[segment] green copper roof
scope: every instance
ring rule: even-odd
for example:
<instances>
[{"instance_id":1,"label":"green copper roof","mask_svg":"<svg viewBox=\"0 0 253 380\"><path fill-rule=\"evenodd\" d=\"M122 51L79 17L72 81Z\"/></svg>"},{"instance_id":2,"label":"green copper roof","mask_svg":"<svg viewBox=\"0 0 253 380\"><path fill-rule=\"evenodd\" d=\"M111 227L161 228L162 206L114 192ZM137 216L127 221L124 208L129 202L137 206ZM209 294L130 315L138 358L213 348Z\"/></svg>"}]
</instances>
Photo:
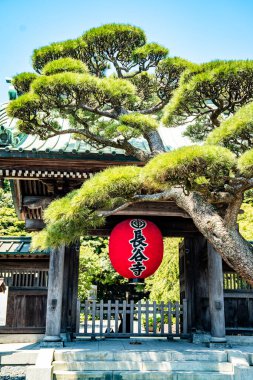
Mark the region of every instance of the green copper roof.
<instances>
[{"instance_id":1,"label":"green copper roof","mask_svg":"<svg viewBox=\"0 0 253 380\"><path fill-rule=\"evenodd\" d=\"M30 251L31 239L31 237L0 237L0 255L26 255L24 256L31 255L49 255L49 251Z\"/></svg>"},{"instance_id":2,"label":"green copper roof","mask_svg":"<svg viewBox=\"0 0 253 380\"><path fill-rule=\"evenodd\" d=\"M62 135L50 138L46 140L41 140L38 136L18 134L19 135L14 136L12 145L4 146L0 146L0 157L27 157L44 158L89 159L119 161L137 161L137 159L125 155L124 150L107 147L99 149L84 141L76 140L69 134ZM181 131L167 128L162 128L159 130L167 151L180 146L189 144L189 140L183 137L182 136ZM15 121L8 118L5 111L7 104L7 102L0 107L0 120L3 126L15 134ZM142 138L137 139L132 139L131 142L134 146L145 151L149 151L149 147L147 141ZM68 126L66 121L62 120L62 128L66 129Z\"/></svg>"}]
</instances>

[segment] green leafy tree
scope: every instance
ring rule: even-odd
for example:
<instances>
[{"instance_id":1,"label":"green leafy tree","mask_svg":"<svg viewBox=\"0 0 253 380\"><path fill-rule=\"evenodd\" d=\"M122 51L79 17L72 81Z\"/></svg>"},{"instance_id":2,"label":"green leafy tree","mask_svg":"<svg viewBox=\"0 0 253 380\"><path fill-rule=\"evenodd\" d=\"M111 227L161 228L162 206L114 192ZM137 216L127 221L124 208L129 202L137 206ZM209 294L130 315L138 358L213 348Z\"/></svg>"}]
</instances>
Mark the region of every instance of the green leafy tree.
<instances>
[{"instance_id":1,"label":"green leafy tree","mask_svg":"<svg viewBox=\"0 0 253 380\"><path fill-rule=\"evenodd\" d=\"M143 167L121 167L110 168L96 175L90 180L84 183L81 189L51 204L45 214L47 227L39 236L39 244L53 246L70 242L87 233L89 229L105 223L105 217L127 202L172 200L190 215L198 229L221 255L225 261L253 285L253 262L252 247L237 230L237 219L245 191L253 188L252 109L253 61L217 61L200 65L196 65L179 58L168 57L168 50L155 43L148 43L143 31L139 28L128 25L109 24L87 31L79 38L49 45L35 50L32 59L36 75L26 73L20 74L14 78L14 86L23 95L9 104L9 114L19 119L19 130L46 138L64 133L72 133L98 147L110 146L124 149L126 153L143 162ZM181 148L166 154L158 129L161 115L164 125L174 126L184 121L191 126L187 133L198 141L208 137L204 144ZM150 149L148 153L133 145L132 137L141 137L146 140ZM59 117L69 120L69 128L62 130ZM102 215L97 210L104 209L109 211Z\"/></svg>"},{"instance_id":2,"label":"green leafy tree","mask_svg":"<svg viewBox=\"0 0 253 380\"><path fill-rule=\"evenodd\" d=\"M98 293L98 299L112 299L112 294L117 297L117 292L113 290L128 282L117 274L111 265L108 253L108 239L96 238L88 237L83 240L81 244L80 251L79 274L79 298L83 301L89 296L89 292L91 288L91 285L97 285Z\"/></svg>"},{"instance_id":3,"label":"green leafy tree","mask_svg":"<svg viewBox=\"0 0 253 380\"><path fill-rule=\"evenodd\" d=\"M79 297L82 301L88 298L91 285L97 285L98 294L97 295L98 299L113 299L111 298L125 299L128 290L130 298L138 299L143 297L160 302L177 301L179 300L179 283L178 252L178 245L181 239L175 238L168 238L164 240L164 257L161 265L155 274L145 280L145 287L141 286L133 286L128 284L128 280L123 278L115 272L110 262L108 251L108 240L95 237L88 237L82 241L80 251L79 278Z\"/></svg>"},{"instance_id":4,"label":"green leafy tree","mask_svg":"<svg viewBox=\"0 0 253 380\"><path fill-rule=\"evenodd\" d=\"M239 229L242 234L244 238L252 242L253 242L253 230L252 226L253 216L253 191L251 190L245 193L245 198L241 208L243 212L244 213L240 213L238 217Z\"/></svg>"},{"instance_id":5,"label":"green leafy tree","mask_svg":"<svg viewBox=\"0 0 253 380\"><path fill-rule=\"evenodd\" d=\"M122 300L126 299L126 292L128 292L129 299L137 301L142 298L148 296L149 292L143 289L144 285L141 284L136 286L129 284L128 280L122 277L115 271L110 262L108 248L108 239L105 239L97 237L87 237L82 240L80 251L79 278L79 297L83 302L88 296L92 285L97 285L97 300L102 300L115 299Z\"/></svg>"},{"instance_id":6,"label":"green leafy tree","mask_svg":"<svg viewBox=\"0 0 253 380\"><path fill-rule=\"evenodd\" d=\"M23 221L18 220L14 207L10 190L8 182L5 182L3 188L0 188L0 236L23 236L27 235L25 229L25 225Z\"/></svg>"},{"instance_id":7,"label":"green leafy tree","mask_svg":"<svg viewBox=\"0 0 253 380\"><path fill-rule=\"evenodd\" d=\"M164 257L162 262L156 273L145 280L145 289L150 292L149 297L152 301L162 302L160 301L166 302L173 301L171 302L179 301L180 296L179 291L179 263L178 246L181 240L177 238L167 238L164 242Z\"/></svg>"},{"instance_id":8,"label":"green leafy tree","mask_svg":"<svg viewBox=\"0 0 253 380\"><path fill-rule=\"evenodd\" d=\"M171 126L175 126L184 123L188 124L185 134L191 138L194 142L202 141L214 129L219 126L227 117L232 115L243 106L253 101L253 61L213 61L185 71L180 80L180 85L174 94L173 99L166 107L164 118L165 123ZM236 123L236 119L233 119L233 127L230 131L230 135L227 142L230 149L231 145L230 137L236 145L240 145L239 153L251 147L252 139L252 131L248 130L247 137L245 129L243 134L239 134L239 129ZM249 144L244 147L239 143L243 140L245 144L249 138ZM248 119L253 115L246 115L246 111L244 111L244 117ZM212 138L211 143L216 143ZM234 131L236 136L232 136Z\"/></svg>"}]
</instances>

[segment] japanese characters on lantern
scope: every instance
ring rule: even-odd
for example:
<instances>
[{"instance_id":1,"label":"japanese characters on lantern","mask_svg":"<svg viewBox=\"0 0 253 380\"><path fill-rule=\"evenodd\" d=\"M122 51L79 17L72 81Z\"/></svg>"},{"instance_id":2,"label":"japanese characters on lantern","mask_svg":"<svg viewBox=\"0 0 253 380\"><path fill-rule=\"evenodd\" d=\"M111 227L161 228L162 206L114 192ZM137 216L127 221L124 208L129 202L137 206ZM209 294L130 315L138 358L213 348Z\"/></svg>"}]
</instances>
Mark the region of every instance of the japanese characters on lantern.
<instances>
[{"instance_id":1,"label":"japanese characters on lantern","mask_svg":"<svg viewBox=\"0 0 253 380\"><path fill-rule=\"evenodd\" d=\"M153 222L141 219L128 219L115 226L111 234L109 242L109 253L111 262L115 270L124 277L129 278L145 278L154 273L161 263L163 255L163 241L161 232Z\"/></svg>"},{"instance_id":2,"label":"japanese characters on lantern","mask_svg":"<svg viewBox=\"0 0 253 380\"><path fill-rule=\"evenodd\" d=\"M146 267L143 262L149 260L149 258L144 254L145 250L145 249L148 245L148 243L146 243L146 239L142 232L142 229L146 227L147 223L143 220L139 219L138 219L131 220L130 225L133 228L134 238L129 241L132 247L132 255L128 260L134 263L129 268L136 277L139 277L146 268Z\"/></svg>"}]
</instances>

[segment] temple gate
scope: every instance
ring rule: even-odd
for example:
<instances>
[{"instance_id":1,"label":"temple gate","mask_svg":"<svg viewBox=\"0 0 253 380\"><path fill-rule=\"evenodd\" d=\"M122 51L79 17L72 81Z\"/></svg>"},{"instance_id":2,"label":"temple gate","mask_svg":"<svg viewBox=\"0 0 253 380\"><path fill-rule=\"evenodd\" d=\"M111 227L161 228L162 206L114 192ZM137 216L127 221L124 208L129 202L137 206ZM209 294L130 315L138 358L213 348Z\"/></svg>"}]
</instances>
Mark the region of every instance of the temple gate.
<instances>
[{"instance_id":1,"label":"temple gate","mask_svg":"<svg viewBox=\"0 0 253 380\"><path fill-rule=\"evenodd\" d=\"M187 313L183 314L187 321L187 334L197 331L211 331L214 341L224 341L226 331L240 332L252 329L253 309L253 291L224 262L198 231L189 215L172 201L164 202L142 202L129 206L107 218L106 226L88 232L95 236L108 236L115 225L126 218L133 217L145 218L156 223L164 237L183 237L184 241L181 246L179 255L181 304L187 299ZM0 180L10 180L14 204L19 218L25 221L27 231L38 231L44 227L43 210L52 200L80 187L84 181L99 171L113 165L143 165L134 158L125 155L123 151L111 148L95 149L83 141L75 141L68 135L57 136L44 141L35 136L18 136L15 141L11 138L12 122L6 117L4 105L0 112L1 129L0 140ZM62 247L46 252L29 252L29 238L14 239L1 239L0 246L0 274L9 288L6 325L0 327L0 334L24 332L29 333L40 332L46 334L45 340L49 342L61 341L61 332L71 338L76 332L78 271L79 251L78 246ZM30 319L29 305L31 300L38 313ZM142 149L147 149L145 141L136 140L135 144ZM22 315L21 321L14 315Z\"/></svg>"}]
</instances>

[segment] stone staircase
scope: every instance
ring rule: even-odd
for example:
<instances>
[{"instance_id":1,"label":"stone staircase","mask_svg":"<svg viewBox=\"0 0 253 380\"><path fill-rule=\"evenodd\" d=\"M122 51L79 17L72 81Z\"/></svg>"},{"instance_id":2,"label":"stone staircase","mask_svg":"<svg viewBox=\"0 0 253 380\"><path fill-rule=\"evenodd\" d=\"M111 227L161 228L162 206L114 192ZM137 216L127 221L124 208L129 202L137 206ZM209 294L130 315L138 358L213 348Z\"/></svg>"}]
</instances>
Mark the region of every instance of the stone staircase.
<instances>
[{"instance_id":1,"label":"stone staircase","mask_svg":"<svg viewBox=\"0 0 253 380\"><path fill-rule=\"evenodd\" d=\"M228 353L223 351L207 351L209 350L183 352L168 350L158 352L156 351L110 351L62 351L58 350L54 352L53 371L55 380L77 380L81 379L92 380L98 379L109 380L208 380L234 380L234 364L230 362Z\"/></svg>"},{"instance_id":2,"label":"stone staircase","mask_svg":"<svg viewBox=\"0 0 253 380\"><path fill-rule=\"evenodd\" d=\"M18 380L24 380L26 377L26 373L27 367L35 364L38 352L32 351L19 351L21 352L16 351L12 352L0 352L0 380L9 380L13 379Z\"/></svg>"}]
</instances>

